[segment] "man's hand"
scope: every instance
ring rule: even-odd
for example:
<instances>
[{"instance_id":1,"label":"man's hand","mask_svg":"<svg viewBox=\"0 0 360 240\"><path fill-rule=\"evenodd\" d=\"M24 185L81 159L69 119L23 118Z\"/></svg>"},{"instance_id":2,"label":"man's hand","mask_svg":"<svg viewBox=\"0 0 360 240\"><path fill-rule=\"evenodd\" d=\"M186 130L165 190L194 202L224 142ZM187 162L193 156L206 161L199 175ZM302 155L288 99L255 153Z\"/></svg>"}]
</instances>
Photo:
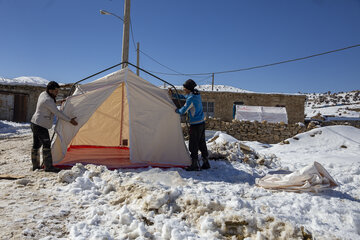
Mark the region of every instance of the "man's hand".
<instances>
[{"instance_id":1,"label":"man's hand","mask_svg":"<svg viewBox=\"0 0 360 240\"><path fill-rule=\"evenodd\" d=\"M62 105L65 101L66 103L66 99L67 98L56 101L57 106L58 105Z\"/></svg>"},{"instance_id":2,"label":"man's hand","mask_svg":"<svg viewBox=\"0 0 360 240\"><path fill-rule=\"evenodd\" d=\"M171 98L172 98L173 93L171 88L168 88L168 93Z\"/></svg>"},{"instance_id":3,"label":"man's hand","mask_svg":"<svg viewBox=\"0 0 360 240\"><path fill-rule=\"evenodd\" d=\"M78 125L77 121L75 119L77 118L75 117L71 119L70 122L71 124L75 126Z\"/></svg>"}]
</instances>

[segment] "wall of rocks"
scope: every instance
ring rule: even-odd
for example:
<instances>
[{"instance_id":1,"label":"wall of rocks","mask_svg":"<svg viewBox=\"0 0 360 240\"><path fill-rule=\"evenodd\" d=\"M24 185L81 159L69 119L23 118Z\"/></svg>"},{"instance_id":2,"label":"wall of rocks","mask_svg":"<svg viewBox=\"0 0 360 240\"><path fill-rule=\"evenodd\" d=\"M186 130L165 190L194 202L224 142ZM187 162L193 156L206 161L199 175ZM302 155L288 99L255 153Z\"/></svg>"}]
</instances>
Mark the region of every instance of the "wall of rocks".
<instances>
[{"instance_id":1,"label":"wall of rocks","mask_svg":"<svg viewBox=\"0 0 360 240\"><path fill-rule=\"evenodd\" d=\"M206 120L206 129L225 132L230 135L242 141L257 141L270 144L278 143L297 134L305 132L312 129L317 126L312 122L306 126L302 123L286 124L282 122L280 123L270 123L265 121L261 122L240 121L234 120L230 122L223 121L219 119L214 118L210 118ZM187 137L187 127L183 126L184 137Z\"/></svg>"},{"instance_id":2,"label":"wall of rocks","mask_svg":"<svg viewBox=\"0 0 360 240\"><path fill-rule=\"evenodd\" d=\"M332 121L322 122L312 121L306 125L301 123L290 124L280 123L269 123L265 121L261 122L240 121L234 120L230 122L223 121L215 118L206 119L206 129L209 130L220 131L225 132L230 135L242 141L258 141L264 143L273 144L278 143L292 137L296 135L310 130L319 127L338 125L343 125L352 126L360 129L360 120L352 121ZM186 140L188 137L188 132L187 128L185 124L182 125L183 131Z\"/></svg>"}]
</instances>

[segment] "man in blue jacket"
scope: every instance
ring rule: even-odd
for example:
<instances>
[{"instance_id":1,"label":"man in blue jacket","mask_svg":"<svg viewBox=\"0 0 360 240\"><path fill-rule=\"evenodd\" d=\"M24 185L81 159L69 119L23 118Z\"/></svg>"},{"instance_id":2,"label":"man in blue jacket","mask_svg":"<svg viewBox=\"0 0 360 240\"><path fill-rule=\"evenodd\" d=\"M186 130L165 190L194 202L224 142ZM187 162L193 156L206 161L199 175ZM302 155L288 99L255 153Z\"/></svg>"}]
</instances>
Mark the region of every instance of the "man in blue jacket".
<instances>
[{"instance_id":1,"label":"man in blue jacket","mask_svg":"<svg viewBox=\"0 0 360 240\"><path fill-rule=\"evenodd\" d=\"M205 139L205 119L203 111L202 102L201 97L199 91L194 88L198 85L191 79L188 79L183 85L186 95L178 95L178 98L182 99L186 99L186 103L183 107L176 109L176 113L182 115L188 112L190 126L189 133L189 149L192 161L191 166L187 167L186 170L191 171L198 171L201 169L209 169L210 165L208 159L208 152ZM200 150L202 155L203 163L200 169L198 158L198 150ZM169 93L172 91L169 89Z\"/></svg>"}]
</instances>

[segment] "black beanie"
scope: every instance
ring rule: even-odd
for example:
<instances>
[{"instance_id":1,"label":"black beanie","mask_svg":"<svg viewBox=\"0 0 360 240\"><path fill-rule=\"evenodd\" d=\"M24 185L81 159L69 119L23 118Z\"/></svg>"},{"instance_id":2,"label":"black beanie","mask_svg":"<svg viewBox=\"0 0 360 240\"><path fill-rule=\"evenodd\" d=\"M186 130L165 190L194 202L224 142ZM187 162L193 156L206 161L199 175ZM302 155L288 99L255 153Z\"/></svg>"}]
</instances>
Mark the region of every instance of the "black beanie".
<instances>
[{"instance_id":1,"label":"black beanie","mask_svg":"<svg viewBox=\"0 0 360 240\"><path fill-rule=\"evenodd\" d=\"M188 79L183 85L183 87L191 91L194 91L194 89L197 85L192 79Z\"/></svg>"},{"instance_id":2,"label":"black beanie","mask_svg":"<svg viewBox=\"0 0 360 240\"><path fill-rule=\"evenodd\" d=\"M56 88L60 88L59 84L58 83L54 81L50 81L47 85L47 90L55 90Z\"/></svg>"}]
</instances>

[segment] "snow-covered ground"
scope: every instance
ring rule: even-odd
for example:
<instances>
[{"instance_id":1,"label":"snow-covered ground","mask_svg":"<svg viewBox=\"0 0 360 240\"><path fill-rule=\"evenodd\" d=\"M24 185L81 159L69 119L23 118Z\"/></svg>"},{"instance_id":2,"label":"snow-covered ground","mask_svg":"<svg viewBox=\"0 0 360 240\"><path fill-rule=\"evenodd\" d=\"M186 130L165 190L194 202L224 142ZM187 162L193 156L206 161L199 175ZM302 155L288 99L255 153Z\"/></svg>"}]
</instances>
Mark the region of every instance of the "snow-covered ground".
<instances>
[{"instance_id":1,"label":"snow-covered ground","mask_svg":"<svg viewBox=\"0 0 360 240\"><path fill-rule=\"evenodd\" d=\"M265 145L258 142L241 142L223 133L207 132L209 149L212 157L219 159L210 161L212 169L199 172L187 172L179 168L167 169L152 168L108 171L104 166L79 165L57 174L40 171L30 172L30 152L32 137L28 126L9 122L0 121L1 174L24 175L24 178L17 180L0 180L0 233L1 239L240 239L244 236L248 239L302 239L310 234L317 239L360 239L360 130L349 126L334 126L314 129L290 139L288 144ZM267 190L256 186L255 181L268 173L281 170L292 171L299 169L315 161L320 162L340 185L334 189L318 193L299 193ZM254 150L249 153L244 153L238 149L240 143L250 146ZM215 134L217 139L210 139Z\"/></svg>"}]
</instances>

